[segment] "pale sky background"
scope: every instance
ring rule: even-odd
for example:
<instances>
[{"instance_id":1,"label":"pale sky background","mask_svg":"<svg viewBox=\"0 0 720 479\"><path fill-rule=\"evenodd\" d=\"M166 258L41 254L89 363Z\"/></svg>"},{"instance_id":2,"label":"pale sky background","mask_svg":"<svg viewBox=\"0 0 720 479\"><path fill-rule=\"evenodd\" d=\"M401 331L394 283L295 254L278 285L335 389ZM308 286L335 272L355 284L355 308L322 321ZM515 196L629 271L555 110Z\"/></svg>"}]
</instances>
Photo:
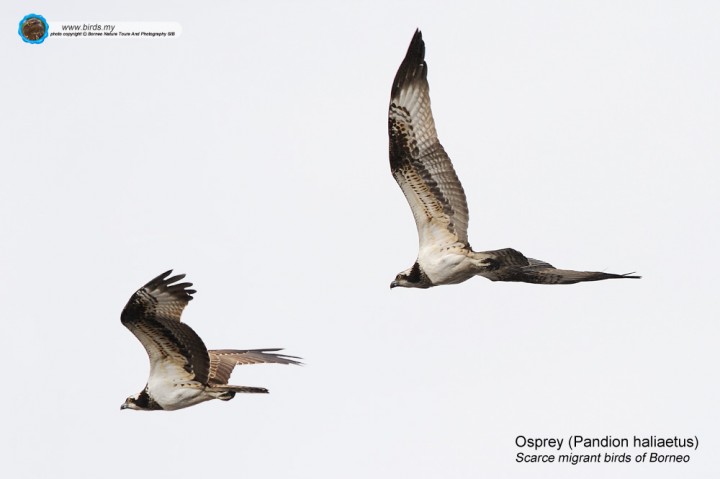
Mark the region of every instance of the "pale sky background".
<instances>
[{"instance_id":1,"label":"pale sky background","mask_svg":"<svg viewBox=\"0 0 720 479\"><path fill-rule=\"evenodd\" d=\"M2 476L11 478L254 477L291 479L344 478L709 478L719 474L718 291L720 104L720 5L716 2L607 1L339 2L271 2L125 2L110 7L93 2L4 2L0 9L1 110L0 175L0 359L3 365L0 442ZM473 279L460 285L423 290L388 289L391 279L414 262L418 243L411 213L388 168L387 108L392 80L417 26L425 36L433 109L440 139L452 159L468 195L470 241L476 251L512 247L562 268L642 273L643 279L550 287ZM212 348L282 347L305 360L306 367L248 366L236 368L232 383L270 388L271 395L239 396L170 413L119 411L122 401L145 386L149 365L141 345L118 321L122 308L135 289L168 268L187 275L198 291L183 317ZM700 446L688 464L516 465L516 435L539 437L606 436L699 437ZM28 13L40 13L50 21L176 21L184 28L178 39L47 39L43 45L25 45L16 33L19 20Z\"/></svg>"}]
</instances>

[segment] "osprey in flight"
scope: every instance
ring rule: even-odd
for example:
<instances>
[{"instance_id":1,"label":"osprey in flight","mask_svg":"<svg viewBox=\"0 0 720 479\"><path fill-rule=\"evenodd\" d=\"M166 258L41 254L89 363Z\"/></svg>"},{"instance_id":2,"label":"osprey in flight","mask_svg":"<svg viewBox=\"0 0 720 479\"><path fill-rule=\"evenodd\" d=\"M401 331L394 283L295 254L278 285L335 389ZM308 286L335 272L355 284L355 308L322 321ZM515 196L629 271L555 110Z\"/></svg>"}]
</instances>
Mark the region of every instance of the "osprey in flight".
<instances>
[{"instance_id":1,"label":"osprey in flight","mask_svg":"<svg viewBox=\"0 0 720 479\"><path fill-rule=\"evenodd\" d=\"M278 349L234 350L208 350L199 336L188 326L181 322L181 314L196 291L189 288L191 283L172 284L184 278L184 274L168 278L172 269L155 278L133 294L121 314L121 322L135 335L145 348L150 360L150 375L145 388L139 393L126 399L120 409L151 410L176 410L214 399L230 400L238 393L268 393L267 389L258 387L236 386L227 384L235 365L265 363L300 364L295 357L275 353Z\"/></svg>"},{"instance_id":2,"label":"osprey in flight","mask_svg":"<svg viewBox=\"0 0 720 479\"><path fill-rule=\"evenodd\" d=\"M557 269L548 263L530 258L511 248L481 252L471 250L467 237L468 209L464 191L447 154L438 140L430 105L427 65L424 59L425 48L421 33L418 29L412 40L407 53L394 79L389 110L389 152L391 171L409 203L415 219L419 237L419 255L413 266L397 275L391 286L426 288L439 285L460 283L476 275L483 276L493 281L510 281L543 284L564 284L618 278L640 278L629 273L623 275L600 272L587 272Z\"/></svg>"}]
</instances>

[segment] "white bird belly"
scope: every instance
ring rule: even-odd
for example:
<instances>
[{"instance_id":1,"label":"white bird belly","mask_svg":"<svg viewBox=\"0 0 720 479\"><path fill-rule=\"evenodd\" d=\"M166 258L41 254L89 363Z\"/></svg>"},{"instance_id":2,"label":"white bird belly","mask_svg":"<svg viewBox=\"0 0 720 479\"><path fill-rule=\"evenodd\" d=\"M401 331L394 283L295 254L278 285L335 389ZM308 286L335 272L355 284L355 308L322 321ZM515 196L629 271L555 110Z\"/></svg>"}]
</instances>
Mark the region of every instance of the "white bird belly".
<instances>
[{"instance_id":1,"label":"white bird belly","mask_svg":"<svg viewBox=\"0 0 720 479\"><path fill-rule=\"evenodd\" d=\"M203 387L197 383L192 383L188 387L182 383L175 383L171 381L148 381L148 387L149 393L158 404L165 410L172 410L179 409L197 404L213 398L205 392Z\"/></svg>"},{"instance_id":2,"label":"white bird belly","mask_svg":"<svg viewBox=\"0 0 720 479\"><path fill-rule=\"evenodd\" d=\"M156 402L165 410L173 410L191 406L214 398L206 393L202 384L192 380L192 376L176 364L168 362L158 361L152 369L148 384L149 393Z\"/></svg>"},{"instance_id":3,"label":"white bird belly","mask_svg":"<svg viewBox=\"0 0 720 479\"><path fill-rule=\"evenodd\" d=\"M434 285L451 284L456 284L465 281L473 276L477 273L477 268L474 261L468 257L466 250L462 245L440 248L434 247L424 248L420 250L418 261L421 267L424 272Z\"/></svg>"}]
</instances>

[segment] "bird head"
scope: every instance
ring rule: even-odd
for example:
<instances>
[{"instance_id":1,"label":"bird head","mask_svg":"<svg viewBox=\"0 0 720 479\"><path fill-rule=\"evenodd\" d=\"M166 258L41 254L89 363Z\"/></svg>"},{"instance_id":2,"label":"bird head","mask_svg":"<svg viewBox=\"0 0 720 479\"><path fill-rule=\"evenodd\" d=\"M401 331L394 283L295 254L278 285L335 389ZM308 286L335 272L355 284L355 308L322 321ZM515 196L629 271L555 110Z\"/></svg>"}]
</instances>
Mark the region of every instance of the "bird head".
<instances>
[{"instance_id":1,"label":"bird head","mask_svg":"<svg viewBox=\"0 0 720 479\"><path fill-rule=\"evenodd\" d=\"M137 395L129 396L121 406L121 410L127 409L142 410L144 409L138 403L139 394L135 394Z\"/></svg>"},{"instance_id":2,"label":"bird head","mask_svg":"<svg viewBox=\"0 0 720 479\"><path fill-rule=\"evenodd\" d=\"M143 391L127 398L121 406L121 410L127 409L140 410L152 410L163 409L148 395L147 387Z\"/></svg>"},{"instance_id":3,"label":"bird head","mask_svg":"<svg viewBox=\"0 0 720 479\"><path fill-rule=\"evenodd\" d=\"M402 272L397 275L394 281L391 282L390 287L391 289L396 287L419 288L428 288L432 286L432 283L422 270L419 264L416 261L413 266Z\"/></svg>"}]
</instances>

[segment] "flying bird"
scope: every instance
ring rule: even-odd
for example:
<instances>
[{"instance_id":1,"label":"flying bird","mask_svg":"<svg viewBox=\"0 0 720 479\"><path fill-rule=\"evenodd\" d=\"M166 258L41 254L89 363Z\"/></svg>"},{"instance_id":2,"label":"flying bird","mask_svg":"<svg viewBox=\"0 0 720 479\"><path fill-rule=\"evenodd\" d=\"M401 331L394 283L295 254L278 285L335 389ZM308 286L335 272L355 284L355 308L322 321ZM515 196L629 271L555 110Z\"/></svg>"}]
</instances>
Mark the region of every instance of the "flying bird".
<instances>
[{"instance_id":1,"label":"flying bird","mask_svg":"<svg viewBox=\"0 0 720 479\"><path fill-rule=\"evenodd\" d=\"M471 249L467 234L469 216L465 193L448 156L438 139L431 109L424 44L421 33L417 30L395 77L392 88L388 122L389 136L389 155L391 171L407 200L414 216L419 236L419 254L413 266L398 274L390 286L424 288L440 285L461 283L476 275L482 276L494 281L508 281L541 284L564 284L620 278L640 278L632 273L622 274L577 271L557 269L545 261L528 258L518 251L508 248L492 251L476 252Z\"/></svg>"},{"instance_id":2,"label":"flying bird","mask_svg":"<svg viewBox=\"0 0 720 479\"><path fill-rule=\"evenodd\" d=\"M228 381L236 365L265 363L300 364L297 357L278 354L279 349L231 350L208 350L199 336L187 325L181 322L181 314L196 291L189 288L193 283L176 283L184 278L184 274L169 277L172 269L153 279L133 294L121 314L121 322L135 335L145 348L150 360L150 375L145 388L139 393L127 398L120 409L151 410L176 410L214 399L230 400L238 393L269 393L266 388L228 385Z\"/></svg>"}]
</instances>

